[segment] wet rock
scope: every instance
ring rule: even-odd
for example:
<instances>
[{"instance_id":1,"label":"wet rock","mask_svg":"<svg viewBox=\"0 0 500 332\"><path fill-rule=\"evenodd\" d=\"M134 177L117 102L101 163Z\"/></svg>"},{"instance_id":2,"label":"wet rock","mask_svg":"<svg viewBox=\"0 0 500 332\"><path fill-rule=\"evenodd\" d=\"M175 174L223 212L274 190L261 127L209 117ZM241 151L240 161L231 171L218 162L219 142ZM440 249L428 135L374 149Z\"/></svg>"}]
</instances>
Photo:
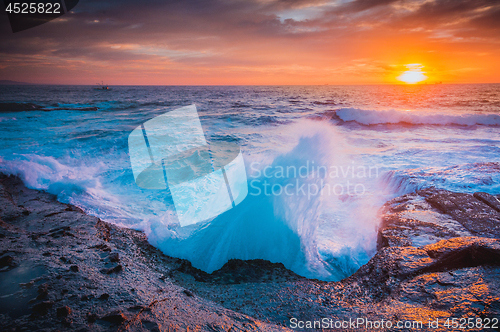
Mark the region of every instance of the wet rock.
<instances>
[{"instance_id":1,"label":"wet rock","mask_svg":"<svg viewBox=\"0 0 500 332\"><path fill-rule=\"evenodd\" d=\"M148 331L155 332L159 332L161 331L157 322L152 321L148 320L141 320L141 323L144 328Z\"/></svg>"},{"instance_id":2,"label":"wet rock","mask_svg":"<svg viewBox=\"0 0 500 332\"><path fill-rule=\"evenodd\" d=\"M421 246L456 237L480 236L494 238L500 237L500 214L482 201L469 194L455 193L443 190L433 189L425 189L396 198L386 203L382 211L382 222L380 226L377 243L379 249L388 246L394 247L401 246Z\"/></svg>"},{"instance_id":3,"label":"wet rock","mask_svg":"<svg viewBox=\"0 0 500 332\"><path fill-rule=\"evenodd\" d=\"M4 185L0 182L0 218L7 222L15 219L23 215L25 209L17 205L9 191L5 189Z\"/></svg>"},{"instance_id":4,"label":"wet rock","mask_svg":"<svg viewBox=\"0 0 500 332\"><path fill-rule=\"evenodd\" d=\"M477 192L472 195L476 198L481 201L497 211L500 212L500 201L494 196L487 193L481 192Z\"/></svg>"},{"instance_id":5,"label":"wet rock","mask_svg":"<svg viewBox=\"0 0 500 332\"><path fill-rule=\"evenodd\" d=\"M91 247L92 248L98 249L104 251L111 251L111 249L108 245L103 243L103 244L96 245Z\"/></svg>"},{"instance_id":6,"label":"wet rock","mask_svg":"<svg viewBox=\"0 0 500 332\"><path fill-rule=\"evenodd\" d=\"M62 226L64 227L59 227L49 230L48 235L54 238L59 238L64 236L68 236L75 237L75 235L70 232L71 227L69 226Z\"/></svg>"},{"instance_id":7,"label":"wet rock","mask_svg":"<svg viewBox=\"0 0 500 332\"><path fill-rule=\"evenodd\" d=\"M141 305L134 305L136 306L132 306L127 309L130 311L142 311L147 307L145 307Z\"/></svg>"},{"instance_id":8,"label":"wet rock","mask_svg":"<svg viewBox=\"0 0 500 332\"><path fill-rule=\"evenodd\" d=\"M417 191L419 195L424 196L427 202L434 208L445 214L450 216L457 221L473 235L496 238L500 238L500 212L490 206L483 201L478 199L471 194L457 193L444 190L430 189ZM481 197L484 195L478 195Z\"/></svg>"},{"instance_id":9,"label":"wet rock","mask_svg":"<svg viewBox=\"0 0 500 332\"><path fill-rule=\"evenodd\" d=\"M34 283L34 281L31 281L27 283L20 283L19 286L23 288L29 289L33 287Z\"/></svg>"},{"instance_id":10,"label":"wet rock","mask_svg":"<svg viewBox=\"0 0 500 332\"><path fill-rule=\"evenodd\" d=\"M395 198L384 207L379 233L380 249L371 260L350 277L339 282L312 280L295 275L281 264L274 264L264 260L231 260L220 269L209 274L194 268L188 261L166 256L150 245L144 233L111 225L85 214L80 210L59 202L50 194L27 189L17 178L0 176L0 182L18 208L32 212L28 217L22 213L10 221L1 220L0 257L9 255L22 265L27 275L14 281L12 294L6 307L9 315L0 312L0 326L10 329L22 327L29 331L38 329L105 330L120 325L132 330L157 330L158 325L167 330L237 331L282 331L292 317L307 319L326 317L337 319L360 317L376 319L418 319L456 317L495 317L500 314L499 247L493 226L497 211L486 203L491 197L481 194L469 195L429 189ZM69 256L78 264L80 273L66 273L61 265L72 266ZM116 273L120 262L127 262L127 273ZM2 278L21 269L0 273L0 282L4 285ZM133 312L131 321L127 320L127 310ZM114 253L119 253L119 261L114 262ZM480 235L484 227L489 229L484 236ZM449 202L460 202L459 208ZM20 303L19 308L11 309L16 303ZM18 285L32 283L33 287ZM52 300L58 304L54 311ZM41 272L32 272L42 266ZM66 257L65 263L58 257Z\"/></svg>"},{"instance_id":11,"label":"wet rock","mask_svg":"<svg viewBox=\"0 0 500 332\"><path fill-rule=\"evenodd\" d=\"M5 103L0 103L0 113L20 112L33 111L43 110L42 106L31 103L11 103L7 102Z\"/></svg>"},{"instance_id":12,"label":"wet rock","mask_svg":"<svg viewBox=\"0 0 500 332\"><path fill-rule=\"evenodd\" d=\"M94 313L87 313L86 315L87 321L91 323L95 322L98 318L98 315Z\"/></svg>"},{"instance_id":13,"label":"wet rock","mask_svg":"<svg viewBox=\"0 0 500 332\"><path fill-rule=\"evenodd\" d=\"M14 217L7 222L0 214L0 257L9 255L22 265L19 274L11 274L11 271L0 272L0 292L4 291L5 280L11 282L9 301L0 301L0 329L51 330L102 331L108 329L110 322L99 319L103 312L119 311L124 315L124 309L140 303L143 308L136 312L142 314L132 325L141 329L157 330L157 326L163 326L167 321L171 330L210 330L204 327L208 323L224 329L275 331L274 324L256 320L232 310L226 309L198 296L196 301L187 301L187 295L179 291L180 287L169 280L161 281L157 277L182 266L189 266L182 260L166 256L149 244L144 233L111 225L84 213L80 209L58 202L56 196L26 188L18 178L0 175L0 182L12 209L31 211L29 215L22 213L9 214ZM67 274L61 266L66 263L69 270L73 256L78 262L79 273ZM52 310L55 302L58 308L67 306L73 312L65 317L57 317L58 310ZM131 273L119 273L123 268L119 261L126 261ZM106 278L100 273L94 273L105 266L105 273L114 273L113 277ZM96 300L89 290L96 289L100 289ZM33 288L18 286L33 281ZM150 290L154 290L157 296L151 297ZM185 275L181 270L175 270L178 275ZM2 214L6 211L2 202ZM159 288L164 292L156 293ZM118 323L124 318L118 318ZM79 315L74 312L87 314ZM112 255L119 252L119 256Z\"/></svg>"},{"instance_id":14,"label":"wet rock","mask_svg":"<svg viewBox=\"0 0 500 332\"><path fill-rule=\"evenodd\" d=\"M17 266L17 265L13 256L9 255L5 255L1 257L0 258L0 270L2 271L6 271L12 268Z\"/></svg>"},{"instance_id":15,"label":"wet rock","mask_svg":"<svg viewBox=\"0 0 500 332\"><path fill-rule=\"evenodd\" d=\"M48 297L49 284L43 284L39 286L37 292L38 292L38 296L35 298L38 300L42 300Z\"/></svg>"},{"instance_id":16,"label":"wet rock","mask_svg":"<svg viewBox=\"0 0 500 332\"><path fill-rule=\"evenodd\" d=\"M71 314L72 311L70 307L66 306L58 307L56 313L58 317L66 317Z\"/></svg>"},{"instance_id":17,"label":"wet rock","mask_svg":"<svg viewBox=\"0 0 500 332\"><path fill-rule=\"evenodd\" d=\"M32 309L33 313L40 315L45 315L47 314L49 309L54 305L54 302L52 301L43 301L32 306Z\"/></svg>"},{"instance_id":18,"label":"wet rock","mask_svg":"<svg viewBox=\"0 0 500 332\"><path fill-rule=\"evenodd\" d=\"M96 224L95 227L98 231L98 236L107 242L110 240L111 234L111 230L110 226L106 223L99 219L98 219Z\"/></svg>"},{"instance_id":19,"label":"wet rock","mask_svg":"<svg viewBox=\"0 0 500 332\"><path fill-rule=\"evenodd\" d=\"M122 271L123 268L122 265L117 265L115 266L110 268L106 268L102 269L101 270L102 273L107 274L117 273L121 271Z\"/></svg>"},{"instance_id":20,"label":"wet rock","mask_svg":"<svg viewBox=\"0 0 500 332\"><path fill-rule=\"evenodd\" d=\"M225 283L237 283L262 282L299 280L303 278L289 270L281 263L272 263L266 260L259 259L251 260L247 260L231 259L222 268L212 273L208 279L218 282Z\"/></svg>"},{"instance_id":21,"label":"wet rock","mask_svg":"<svg viewBox=\"0 0 500 332\"><path fill-rule=\"evenodd\" d=\"M106 321L112 324L116 325L120 325L127 320L127 316L121 311L119 310L115 310L105 315L100 318L101 320Z\"/></svg>"},{"instance_id":22,"label":"wet rock","mask_svg":"<svg viewBox=\"0 0 500 332\"><path fill-rule=\"evenodd\" d=\"M119 254L117 253L111 253L108 257L111 262L118 262L120 261Z\"/></svg>"}]
</instances>

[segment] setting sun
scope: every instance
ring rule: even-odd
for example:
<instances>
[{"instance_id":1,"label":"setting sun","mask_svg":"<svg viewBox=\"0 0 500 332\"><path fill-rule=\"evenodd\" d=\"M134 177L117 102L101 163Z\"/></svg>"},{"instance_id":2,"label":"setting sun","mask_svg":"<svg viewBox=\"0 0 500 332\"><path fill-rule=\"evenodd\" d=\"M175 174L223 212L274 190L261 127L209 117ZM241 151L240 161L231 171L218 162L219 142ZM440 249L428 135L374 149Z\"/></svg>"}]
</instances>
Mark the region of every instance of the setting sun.
<instances>
[{"instance_id":1,"label":"setting sun","mask_svg":"<svg viewBox=\"0 0 500 332\"><path fill-rule=\"evenodd\" d=\"M419 64L408 64L406 66L408 70L404 72L399 76L396 78L400 81L404 82L408 84L415 84L423 81L427 79L427 76L424 75L425 72L422 72L423 65Z\"/></svg>"}]
</instances>

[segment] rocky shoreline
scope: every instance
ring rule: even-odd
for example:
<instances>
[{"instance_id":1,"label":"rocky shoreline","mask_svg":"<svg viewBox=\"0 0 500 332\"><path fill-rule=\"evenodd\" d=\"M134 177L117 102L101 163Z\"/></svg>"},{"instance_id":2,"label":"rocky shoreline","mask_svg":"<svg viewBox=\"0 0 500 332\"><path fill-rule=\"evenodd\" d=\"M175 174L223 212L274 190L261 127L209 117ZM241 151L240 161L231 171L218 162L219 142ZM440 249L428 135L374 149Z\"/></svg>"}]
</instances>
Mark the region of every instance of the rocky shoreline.
<instances>
[{"instance_id":1,"label":"rocky shoreline","mask_svg":"<svg viewBox=\"0 0 500 332\"><path fill-rule=\"evenodd\" d=\"M339 282L327 282L303 278L286 269L283 265L260 260L246 261L232 260L211 275L196 269L187 261L166 256L149 244L143 233L115 226L88 215L76 207L58 202L53 195L26 188L17 177L0 175L0 325L4 331L269 331L291 330L290 319L310 321L326 318L338 321L361 318L374 321L421 321L425 323L420 330L449 331L443 324L447 318L499 318L500 312L500 198L485 193L465 194L436 189L425 189L393 199L383 207L377 254L353 275ZM427 321L439 319L439 328L428 328ZM372 330L362 326L356 330ZM468 331L483 330L475 327Z\"/></svg>"}]
</instances>

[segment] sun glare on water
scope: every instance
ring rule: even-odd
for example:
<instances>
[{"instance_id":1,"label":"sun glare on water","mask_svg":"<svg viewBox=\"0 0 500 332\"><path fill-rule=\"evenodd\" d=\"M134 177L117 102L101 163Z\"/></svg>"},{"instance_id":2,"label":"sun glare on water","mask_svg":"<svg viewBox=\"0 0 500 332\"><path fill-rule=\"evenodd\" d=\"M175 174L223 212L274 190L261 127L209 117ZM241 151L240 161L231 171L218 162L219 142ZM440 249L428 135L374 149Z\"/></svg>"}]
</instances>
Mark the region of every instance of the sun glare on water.
<instances>
[{"instance_id":1,"label":"sun glare on water","mask_svg":"<svg viewBox=\"0 0 500 332\"><path fill-rule=\"evenodd\" d=\"M409 64L405 66L408 70L402 73L401 75L397 77L398 80L404 82L408 84L415 84L423 81L427 79L427 76L424 75L425 72L422 71L423 65L419 64Z\"/></svg>"}]
</instances>

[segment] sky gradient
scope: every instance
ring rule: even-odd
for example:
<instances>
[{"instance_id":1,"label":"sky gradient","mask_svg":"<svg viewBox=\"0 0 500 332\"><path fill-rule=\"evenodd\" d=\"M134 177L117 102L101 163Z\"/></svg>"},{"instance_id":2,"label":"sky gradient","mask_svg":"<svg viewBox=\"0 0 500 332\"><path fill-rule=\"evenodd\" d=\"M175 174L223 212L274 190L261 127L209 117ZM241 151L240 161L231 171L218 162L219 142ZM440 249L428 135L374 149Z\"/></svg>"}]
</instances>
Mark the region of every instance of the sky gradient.
<instances>
[{"instance_id":1,"label":"sky gradient","mask_svg":"<svg viewBox=\"0 0 500 332\"><path fill-rule=\"evenodd\" d=\"M427 83L500 83L500 1L496 0L352 0L251 0L241 1L219 0L153 0L137 1L81 0L72 12L46 24L13 34L4 11L0 16L0 79L51 84L94 84L102 80L111 85L182 85L363 84L401 83L398 78L413 65L428 78Z\"/></svg>"}]
</instances>

